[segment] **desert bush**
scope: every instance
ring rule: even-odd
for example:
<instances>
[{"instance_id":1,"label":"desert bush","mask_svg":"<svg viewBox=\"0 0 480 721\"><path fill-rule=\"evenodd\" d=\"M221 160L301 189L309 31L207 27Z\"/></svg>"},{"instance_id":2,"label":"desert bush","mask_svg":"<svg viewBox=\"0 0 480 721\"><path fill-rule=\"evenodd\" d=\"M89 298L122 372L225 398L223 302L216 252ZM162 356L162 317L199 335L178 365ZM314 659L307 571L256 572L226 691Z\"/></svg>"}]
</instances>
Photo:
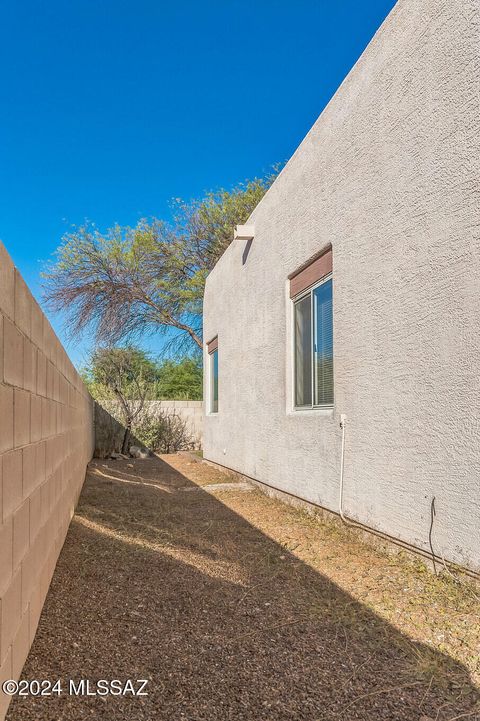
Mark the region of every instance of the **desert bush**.
<instances>
[{"instance_id":1,"label":"desert bush","mask_svg":"<svg viewBox=\"0 0 480 721\"><path fill-rule=\"evenodd\" d=\"M161 453L171 453L182 450L191 450L194 446L194 441L188 428L185 420L175 413L162 411L160 413L154 414L144 413L141 419L134 429L135 436L148 448L154 452Z\"/></svg>"}]
</instances>

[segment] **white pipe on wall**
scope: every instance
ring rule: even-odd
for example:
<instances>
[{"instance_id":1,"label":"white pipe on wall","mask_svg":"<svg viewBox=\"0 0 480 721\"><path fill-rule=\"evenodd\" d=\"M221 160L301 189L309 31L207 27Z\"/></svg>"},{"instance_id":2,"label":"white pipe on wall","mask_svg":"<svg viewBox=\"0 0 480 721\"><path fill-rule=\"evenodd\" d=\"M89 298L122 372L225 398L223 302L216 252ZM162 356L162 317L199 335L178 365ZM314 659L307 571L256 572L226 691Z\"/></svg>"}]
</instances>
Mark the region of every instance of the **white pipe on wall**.
<instances>
[{"instance_id":1,"label":"white pipe on wall","mask_svg":"<svg viewBox=\"0 0 480 721\"><path fill-rule=\"evenodd\" d=\"M340 427L342 431L341 450L340 478L339 499L339 514L343 522L349 523L348 519L344 516L343 507L343 500L344 478L344 465L345 443L346 417L347 418L345 414L340 414Z\"/></svg>"}]
</instances>

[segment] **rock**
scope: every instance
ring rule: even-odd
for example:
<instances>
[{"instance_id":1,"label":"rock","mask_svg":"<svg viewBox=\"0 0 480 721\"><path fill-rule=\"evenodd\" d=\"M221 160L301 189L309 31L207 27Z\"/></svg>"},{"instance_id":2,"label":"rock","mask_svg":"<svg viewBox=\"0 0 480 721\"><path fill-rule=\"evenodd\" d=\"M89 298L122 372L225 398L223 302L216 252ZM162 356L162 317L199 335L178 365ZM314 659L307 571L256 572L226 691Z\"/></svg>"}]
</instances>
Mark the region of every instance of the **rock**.
<instances>
[{"instance_id":1,"label":"rock","mask_svg":"<svg viewBox=\"0 0 480 721\"><path fill-rule=\"evenodd\" d=\"M129 450L130 454L131 457L140 459L144 459L149 458L150 454L149 451L138 446L132 445Z\"/></svg>"}]
</instances>

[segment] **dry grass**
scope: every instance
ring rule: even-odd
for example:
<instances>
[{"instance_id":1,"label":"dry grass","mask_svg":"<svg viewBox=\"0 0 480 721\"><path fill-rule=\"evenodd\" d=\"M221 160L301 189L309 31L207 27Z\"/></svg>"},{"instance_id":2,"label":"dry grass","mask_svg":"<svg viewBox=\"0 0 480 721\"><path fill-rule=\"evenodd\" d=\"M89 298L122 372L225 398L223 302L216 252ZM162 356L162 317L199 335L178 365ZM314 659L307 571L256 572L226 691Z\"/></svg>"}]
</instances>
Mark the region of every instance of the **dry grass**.
<instances>
[{"instance_id":1,"label":"dry grass","mask_svg":"<svg viewBox=\"0 0 480 721\"><path fill-rule=\"evenodd\" d=\"M94 463L56 571L39 630L23 675L29 678L150 678L150 695L145 699L54 698L14 701L9 721L104 719L190 721L307 721L364 719L370 721L451 721L458 718L480 720L479 697L474 683L479 681L480 622L477 589L466 581L435 577L418 561L402 555L387 555L362 542L355 530L323 521L255 491L214 489L229 478L206 464L178 455L145 461ZM197 486L195 493L183 493L183 488Z\"/></svg>"},{"instance_id":2,"label":"dry grass","mask_svg":"<svg viewBox=\"0 0 480 721\"><path fill-rule=\"evenodd\" d=\"M393 552L382 551L363 540L363 534L339 522L322 519L298 509L286 507L282 502L270 499L265 515L262 500L257 497L249 501L259 507L253 515L264 530L295 555L342 587L366 608L371 610L407 634L409 639L427 644L431 649L445 653L466 666L474 682L480 685L480 592L478 584L458 570L443 572L436 577L421 559L403 551ZM424 662L419 662L420 667L426 666ZM422 655L432 656L429 651Z\"/></svg>"}]
</instances>

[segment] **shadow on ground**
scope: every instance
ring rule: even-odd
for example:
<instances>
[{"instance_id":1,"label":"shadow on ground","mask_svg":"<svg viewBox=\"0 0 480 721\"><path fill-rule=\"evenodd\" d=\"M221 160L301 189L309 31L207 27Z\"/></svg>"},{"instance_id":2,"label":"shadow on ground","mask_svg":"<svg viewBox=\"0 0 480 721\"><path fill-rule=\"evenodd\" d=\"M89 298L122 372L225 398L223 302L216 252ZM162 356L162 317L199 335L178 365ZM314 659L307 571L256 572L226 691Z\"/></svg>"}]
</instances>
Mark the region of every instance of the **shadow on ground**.
<instances>
[{"instance_id":1,"label":"shadow on ground","mask_svg":"<svg viewBox=\"0 0 480 721\"><path fill-rule=\"evenodd\" d=\"M221 502L222 494L199 489L185 492L196 485L164 459L131 462L94 462L87 478L78 509L59 560L37 634L22 678L61 679L66 689L69 679L148 679L148 697L53 697L14 699L7 718L11 721L104 719L110 721L296 721L304 720L437 721L480 717L473 706L477 698L465 669L451 659L409 639ZM430 659L429 669L448 668L448 683L435 678L435 671L421 675L411 662L412 654ZM217 482L216 471L207 468L203 473Z\"/></svg>"}]
</instances>

